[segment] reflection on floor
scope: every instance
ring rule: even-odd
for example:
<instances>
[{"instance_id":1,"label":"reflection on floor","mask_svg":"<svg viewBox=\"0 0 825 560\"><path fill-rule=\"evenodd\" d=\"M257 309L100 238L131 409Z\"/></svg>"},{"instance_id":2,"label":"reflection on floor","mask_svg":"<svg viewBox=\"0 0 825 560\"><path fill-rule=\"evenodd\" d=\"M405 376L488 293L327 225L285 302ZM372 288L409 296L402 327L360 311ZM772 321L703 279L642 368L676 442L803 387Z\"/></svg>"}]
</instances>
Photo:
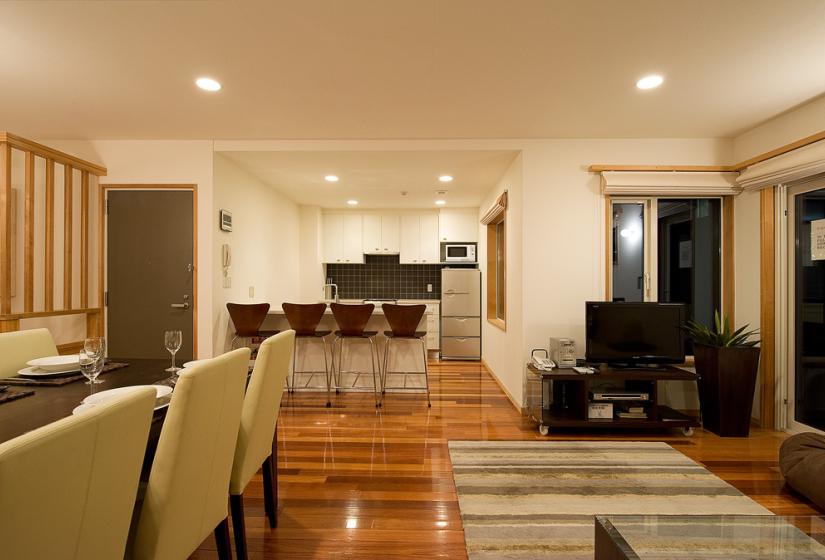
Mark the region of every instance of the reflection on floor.
<instances>
[{"instance_id":1,"label":"reflection on floor","mask_svg":"<svg viewBox=\"0 0 825 560\"><path fill-rule=\"evenodd\" d=\"M447 446L447 440L541 440L534 425L521 417L483 365L476 362L430 362L431 409L427 408L425 395L409 392L386 395L382 411L376 411L371 392L333 394L333 408L325 408L326 396L315 392L285 394L278 431L280 508L278 529L271 530L265 522L260 475L254 478L245 494L248 541L251 559L368 558L397 559L466 558L462 528ZM666 441L775 513L789 515L817 515L816 511L783 488L776 459L783 434L756 428L749 439L722 439L700 430L690 439L678 433L552 433L550 439L613 439ZM210 536L192 559L217 559L214 541Z\"/></svg>"}]
</instances>

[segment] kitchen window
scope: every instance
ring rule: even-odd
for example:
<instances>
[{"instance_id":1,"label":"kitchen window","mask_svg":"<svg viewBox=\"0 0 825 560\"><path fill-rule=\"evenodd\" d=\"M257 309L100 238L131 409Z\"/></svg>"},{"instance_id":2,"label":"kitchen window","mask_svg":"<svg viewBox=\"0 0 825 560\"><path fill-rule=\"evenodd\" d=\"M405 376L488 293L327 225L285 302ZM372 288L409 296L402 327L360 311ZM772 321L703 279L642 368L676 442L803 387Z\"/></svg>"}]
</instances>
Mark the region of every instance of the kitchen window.
<instances>
[{"instance_id":1,"label":"kitchen window","mask_svg":"<svg viewBox=\"0 0 825 560\"><path fill-rule=\"evenodd\" d=\"M487 259L487 299L486 304L488 322L506 331L506 264L507 260L506 239L507 219L506 221L507 193L505 192L496 201L492 208L486 213L481 222L486 225Z\"/></svg>"},{"instance_id":2,"label":"kitchen window","mask_svg":"<svg viewBox=\"0 0 825 560\"><path fill-rule=\"evenodd\" d=\"M686 304L686 319L712 326L715 311L722 311L722 198L653 198L631 199L615 198L611 199L608 300L636 302L655 301ZM692 345L687 341L686 354L692 354Z\"/></svg>"}]
</instances>

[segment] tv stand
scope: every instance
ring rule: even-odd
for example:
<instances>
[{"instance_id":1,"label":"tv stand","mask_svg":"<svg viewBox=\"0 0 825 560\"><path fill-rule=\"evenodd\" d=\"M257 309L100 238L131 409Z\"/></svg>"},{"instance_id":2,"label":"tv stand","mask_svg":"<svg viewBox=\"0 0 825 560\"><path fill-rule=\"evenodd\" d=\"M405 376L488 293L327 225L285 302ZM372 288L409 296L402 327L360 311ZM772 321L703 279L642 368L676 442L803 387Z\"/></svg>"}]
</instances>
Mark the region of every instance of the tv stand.
<instances>
[{"instance_id":1,"label":"tv stand","mask_svg":"<svg viewBox=\"0 0 825 560\"><path fill-rule=\"evenodd\" d=\"M599 368L606 369L612 369L618 371L634 370L645 371L668 371L668 366L665 366L657 364L600 364L597 366L593 366L598 370Z\"/></svg>"},{"instance_id":2,"label":"tv stand","mask_svg":"<svg viewBox=\"0 0 825 560\"><path fill-rule=\"evenodd\" d=\"M685 435L692 435L693 428L701 426L698 419L690 415L659 403L658 381L699 381L695 373L669 366L660 369L640 368L603 368L592 374L580 374L571 369L554 369L550 371L542 371L529 364L527 368L527 405L530 416L538 423L540 433L545 436L551 428L646 429L681 429ZM649 394L649 400L609 401L614 403L614 413L612 418L587 418L591 391L600 386L611 383L624 385L626 389ZM615 408L623 404L644 407L645 418L620 418L616 416Z\"/></svg>"}]
</instances>

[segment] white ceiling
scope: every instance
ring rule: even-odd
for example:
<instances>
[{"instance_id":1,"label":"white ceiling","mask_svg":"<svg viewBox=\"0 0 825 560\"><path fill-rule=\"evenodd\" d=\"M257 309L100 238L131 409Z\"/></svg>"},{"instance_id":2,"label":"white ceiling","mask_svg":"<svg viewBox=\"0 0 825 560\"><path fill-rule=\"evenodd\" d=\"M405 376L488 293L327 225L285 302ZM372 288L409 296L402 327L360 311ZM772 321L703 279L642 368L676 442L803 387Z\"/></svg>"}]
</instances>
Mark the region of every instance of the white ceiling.
<instances>
[{"instance_id":1,"label":"white ceiling","mask_svg":"<svg viewBox=\"0 0 825 560\"><path fill-rule=\"evenodd\" d=\"M246 138L485 138L570 137L730 137L825 92L825 0L386 0L86 1L0 1L0 121L3 129L38 138ZM223 92L211 95L194 89L194 77L210 74L224 83ZM634 81L651 71L666 75L664 87L640 93Z\"/></svg>"},{"instance_id":2,"label":"white ceiling","mask_svg":"<svg viewBox=\"0 0 825 560\"><path fill-rule=\"evenodd\" d=\"M514 151L474 151L286 152L222 152L221 154L269 185L274 187L299 204L316 205L327 208L348 208L346 201L351 198L359 201L358 208L436 208L434 201L439 198L447 201L447 207L477 207L501 178L518 153ZM438 176L450 174L455 178L451 183L439 183ZM338 175L338 183L325 182L324 176L329 174ZM436 195L439 190L447 191L446 195Z\"/></svg>"}]
</instances>

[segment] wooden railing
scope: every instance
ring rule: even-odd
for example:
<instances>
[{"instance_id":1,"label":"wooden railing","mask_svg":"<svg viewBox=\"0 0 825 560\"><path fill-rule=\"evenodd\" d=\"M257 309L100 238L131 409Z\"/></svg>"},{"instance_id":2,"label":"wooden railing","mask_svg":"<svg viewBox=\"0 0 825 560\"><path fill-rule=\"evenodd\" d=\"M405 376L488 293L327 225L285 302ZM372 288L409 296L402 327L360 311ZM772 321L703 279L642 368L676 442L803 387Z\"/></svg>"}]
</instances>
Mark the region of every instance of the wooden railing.
<instances>
[{"instance_id":1,"label":"wooden railing","mask_svg":"<svg viewBox=\"0 0 825 560\"><path fill-rule=\"evenodd\" d=\"M99 335L102 330L102 302L97 302L97 306L89 307L89 278L91 273L89 256L90 228L90 176L106 176L106 168L7 132L0 132L0 332L20 330L20 320L69 315L86 315L87 335ZM13 205L12 170L15 150L24 153L22 230L23 242L23 260L22 311L12 312L12 284L18 261L15 257L13 239L21 224L15 224L16 209ZM62 309L55 309L55 165L63 166L63 240ZM74 209L75 193L74 172L80 171L80 297L76 308L73 301ZM35 310L35 227L43 228L43 308ZM44 213L36 217L36 171L38 159L44 159Z\"/></svg>"}]
</instances>

